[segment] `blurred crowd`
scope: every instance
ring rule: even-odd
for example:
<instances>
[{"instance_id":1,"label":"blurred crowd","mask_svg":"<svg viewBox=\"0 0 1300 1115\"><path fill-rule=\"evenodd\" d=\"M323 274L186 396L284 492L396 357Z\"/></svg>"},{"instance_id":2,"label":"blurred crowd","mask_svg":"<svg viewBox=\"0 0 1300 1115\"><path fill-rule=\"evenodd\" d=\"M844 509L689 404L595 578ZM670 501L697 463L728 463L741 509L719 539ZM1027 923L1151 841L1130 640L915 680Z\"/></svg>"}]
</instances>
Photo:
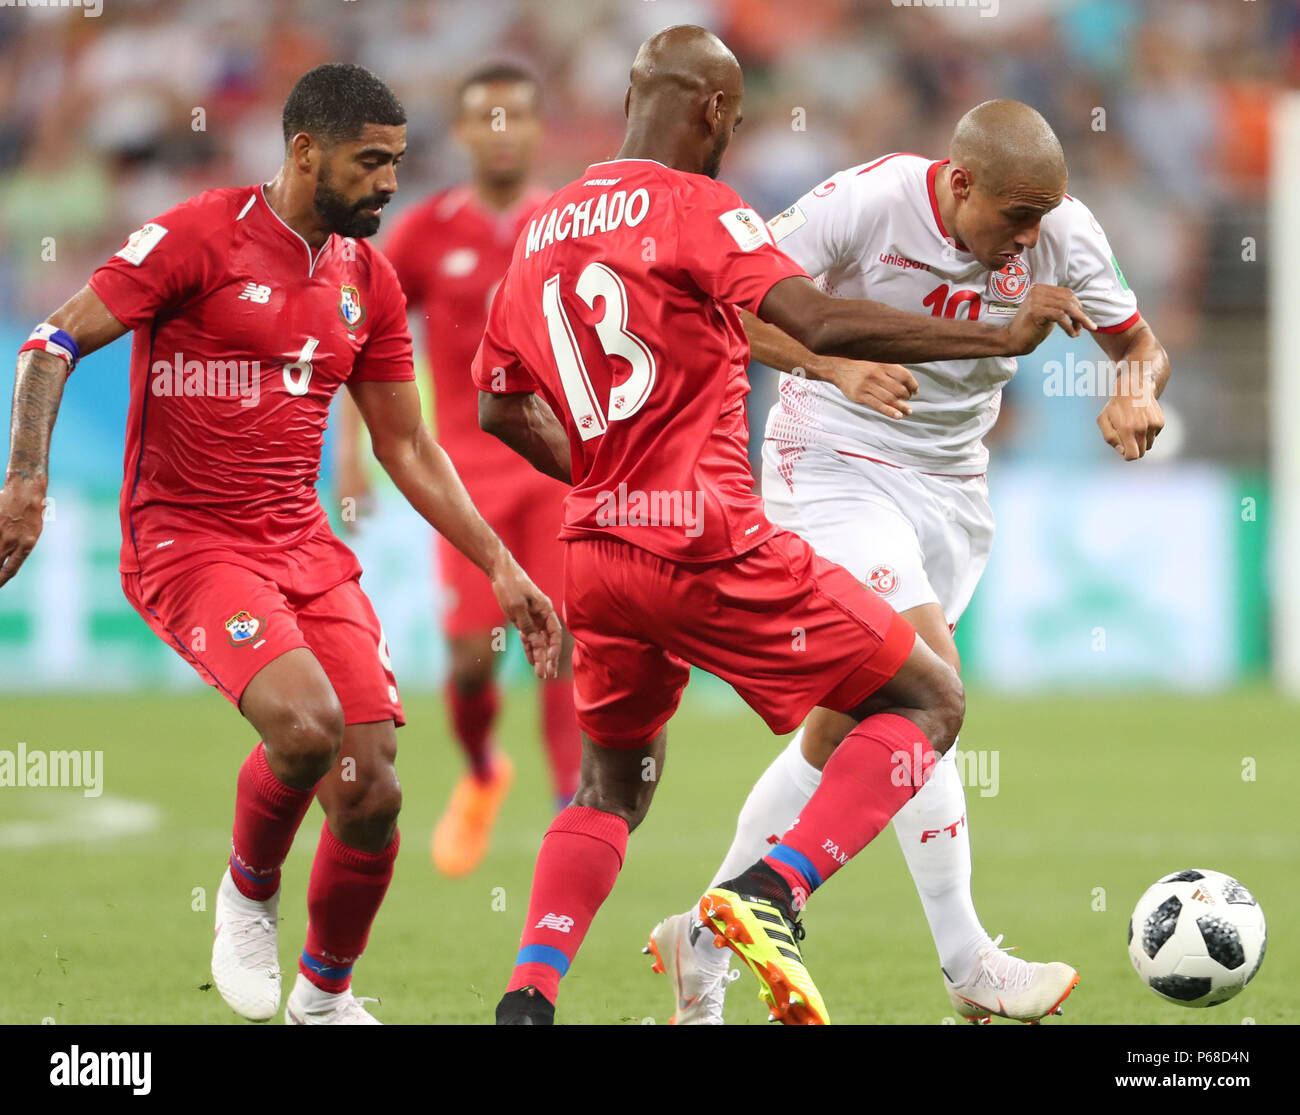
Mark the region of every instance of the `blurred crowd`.
<instances>
[{"instance_id":1,"label":"blurred crowd","mask_svg":"<svg viewBox=\"0 0 1300 1115\"><path fill-rule=\"evenodd\" d=\"M991 0L931 8L932 0L492 0L102 0L102 11L36 5L0 8L0 317L33 322L67 297L130 230L182 198L209 187L269 180L282 157L279 110L296 76L324 60L360 61L389 82L407 106L410 148L394 209L462 176L466 164L447 135L455 87L464 72L489 59L522 60L541 76L548 134L537 176L555 187L619 148L627 74L637 43L661 26L690 21L715 29L738 52L747 76L745 117L722 174L764 215L774 214L832 171L897 149L941 156L955 120L969 107L992 96L1011 96L1036 105L1056 128L1070 161L1070 192L1084 199L1104 223L1141 306L1190 380L1184 399L1206 455L1253 461L1263 456L1263 434L1227 434L1207 420L1232 381L1234 404L1246 412L1251 391L1263 391L1264 261L1241 261L1243 235L1264 243L1269 112L1278 91L1300 83L1300 5L1290 0Z\"/></svg>"}]
</instances>

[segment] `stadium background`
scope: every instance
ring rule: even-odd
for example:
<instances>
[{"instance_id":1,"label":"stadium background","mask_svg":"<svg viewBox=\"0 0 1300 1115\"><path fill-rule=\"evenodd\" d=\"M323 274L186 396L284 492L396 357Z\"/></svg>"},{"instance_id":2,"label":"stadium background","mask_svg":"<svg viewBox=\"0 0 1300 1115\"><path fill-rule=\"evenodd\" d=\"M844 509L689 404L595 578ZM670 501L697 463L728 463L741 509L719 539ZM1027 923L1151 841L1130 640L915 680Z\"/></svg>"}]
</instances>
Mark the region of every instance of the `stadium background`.
<instances>
[{"instance_id":1,"label":"stadium background","mask_svg":"<svg viewBox=\"0 0 1300 1115\"><path fill-rule=\"evenodd\" d=\"M1102 221L1130 285L1173 360L1166 430L1144 462L1123 464L1094 427L1101 400L1051 394L1052 373L1101 356L1093 344L1058 335L1019 365L996 436L989 481L1000 530L988 574L958 634L983 734L972 746L1001 753L1004 789L987 810L989 831L1003 809L1020 808L1014 830L975 845L980 855L1013 857L1018 886L1040 882L1023 840L1050 855L1075 849L1066 813L1097 829L1096 810L1132 808L1139 829L1108 832L1083 878L1106 877L1102 863L1125 864L1134 874L1105 916L1120 919L1143 883L1194 860L1243 875L1296 871L1296 849L1280 803L1299 711L1270 681L1279 563L1270 561L1270 436L1268 322L1270 122L1284 91L1300 83L1300 4L1277 2L1019 0L935 7L870 0L435 0L103 2L101 7L0 7L0 351L10 351L144 220L205 187L269 180L280 160L279 111L294 78L324 60L360 61L391 83L408 110L410 148L386 225L409 203L464 176L465 161L447 134L454 87L467 68L494 57L524 60L541 75L547 128L537 178L556 187L619 147L627 70L638 42L669 23L699 22L719 32L746 66L746 114L721 175L762 214L772 215L833 171L896 149L941 156L956 118L979 100L1008 95L1038 106L1060 134L1070 166L1070 188ZM95 849L143 858L160 828L183 835L199 887L220 861L226 794L198 794L195 769L229 785L248 734L125 604L116 571L128 339L85 361L70 382L53 442L50 521L19 579L0 594L0 745L106 747L106 804L0 788L0 844L10 869L41 879L51 909L70 910L98 874L69 851ZM428 824L456 770L436 693L443 666L428 529L390 492L352 540L385 627L412 723L403 733L410 871L418 873ZM694 830L646 827L687 859L674 888L665 870L660 901L683 904L724 846L737 804L775 745L728 689L696 674L678 736L715 749L665 815L690 818L705 800L713 813ZM519 806L486 870L523 886L547 815L527 702L514 702L504 735L524 766ZM879 853L880 890L911 906L911 929L925 936L893 847ZM13 910L3 924L32 947L20 963L56 972L32 920ZM760 433L774 378L756 367L750 424ZM932 975L916 976L930 1000L916 1021L943 1012ZM189 928L187 942L200 977L204 946ZM524 690L521 656L512 652L508 676ZM1296 960L1271 950L1264 976ZM1042 911L1044 945L1055 943L1053 912ZM3 363L0 397L11 396L12 361ZM1051 787L1079 795L1064 815ZM1140 777L1124 766L1147 748ZM721 803L698 795L725 782ZM1006 908L1023 914L1008 880ZM484 961L498 973L509 949ZM916 948L917 973L933 961Z\"/></svg>"}]
</instances>

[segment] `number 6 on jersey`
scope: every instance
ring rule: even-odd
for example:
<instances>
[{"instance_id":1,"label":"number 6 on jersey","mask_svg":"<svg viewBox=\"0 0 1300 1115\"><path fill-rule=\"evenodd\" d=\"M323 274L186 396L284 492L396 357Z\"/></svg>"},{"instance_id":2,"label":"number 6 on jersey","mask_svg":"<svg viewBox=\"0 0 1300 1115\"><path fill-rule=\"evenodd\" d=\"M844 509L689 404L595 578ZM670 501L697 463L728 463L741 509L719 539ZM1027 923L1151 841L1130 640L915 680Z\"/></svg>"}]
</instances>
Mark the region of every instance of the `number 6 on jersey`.
<instances>
[{"instance_id":1,"label":"number 6 on jersey","mask_svg":"<svg viewBox=\"0 0 1300 1115\"><path fill-rule=\"evenodd\" d=\"M655 382L656 364L650 348L638 337L627 330L627 294L622 279L605 264L592 262L582 271L575 288L576 293L594 311L597 298L604 298L604 313L595 324L597 338L606 355L622 357L631 366L631 373L626 380L611 387L607 409L602 411L571 324L561 302L559 274L545 280L542 302L549 338L567 403L583 442L598 437L606 431L609 421L629 418L638 412L647 400Z\"/></svg>"}]
</instances>

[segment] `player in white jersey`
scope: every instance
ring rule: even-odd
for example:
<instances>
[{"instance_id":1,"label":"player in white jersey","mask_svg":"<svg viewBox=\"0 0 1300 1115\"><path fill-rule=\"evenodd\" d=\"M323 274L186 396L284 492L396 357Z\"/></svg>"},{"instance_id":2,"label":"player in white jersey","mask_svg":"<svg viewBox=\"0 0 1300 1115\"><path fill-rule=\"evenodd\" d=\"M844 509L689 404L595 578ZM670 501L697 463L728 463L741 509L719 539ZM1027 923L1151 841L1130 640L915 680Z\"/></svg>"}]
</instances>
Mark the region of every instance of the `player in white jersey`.
<instances>
[{"instance_id":1,"label":"player in white jersey","mask_svg":"<svg viewBox=\"0 0 1300 1115\"><path fill-rule=\"evenodd\" d=\"M1099 223L1081 202L1065 194L1066 168L1059 142L1039 113L1015 101L988 101L959 121L946 160L897 153L842 171L768 222L778 245L835 294L882 301L899 309L995 321L1013 315L1032 282L1070 287L1096 325L1095 340L1115 366L1113 391L1097 421L1104 437L1127 461L1143 456L1164 424L1157 399L1169 376L1168 356L1139 312ZM770 414L764 447L763 494L769 519L807 539L821 555L843 565L890 602L953 668L961 666L951 632L967 606L989 557L994 523L987 496L985 436L996 421L1002 388L1017 370L1014 358L959 360L908 366L920 387L908 404L852 404L834 386L804 376L821 360L771 325L746 319L754 357L781 370L779 400ZM952 748L893 823L934 937L948 994L959 1015L983 1023L992 1013L1029 1022L1056 1011L1079 979L1069 965L1029 963L1007 954L981 925L970 894L971 861L963 792ZM731 877L763 853L771 834L784 832L818 785L821 769L852 723L839 714L818 708L756 784L742 810L732 847L711 885ZM729 952L713 948L713 933L700 931L693 908L657 925L648 948L674 981L678 1023L721 1023Z\"/></svg>"}]
</instances>

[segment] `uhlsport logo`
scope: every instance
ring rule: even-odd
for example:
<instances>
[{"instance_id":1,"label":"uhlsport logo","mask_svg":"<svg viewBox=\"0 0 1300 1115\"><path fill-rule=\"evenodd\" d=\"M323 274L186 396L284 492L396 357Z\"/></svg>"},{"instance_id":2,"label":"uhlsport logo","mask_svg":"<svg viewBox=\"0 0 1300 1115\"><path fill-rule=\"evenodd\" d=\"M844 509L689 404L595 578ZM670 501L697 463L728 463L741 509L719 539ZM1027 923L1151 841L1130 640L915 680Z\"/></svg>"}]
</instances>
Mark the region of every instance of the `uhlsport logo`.
<instances>
[{"instance_id":1,"label":"uhlsport logo","mask_svg":"<svg viewBox=\"0 0 1300 1115\"><path fill-rule=\"evenodd\" d=\"M226 621L225 626L231 646L241 646L250 644L261 631L264 625L264 621L246 611L240 611Z\"/></svg>"},{"instance_id":2,"label":"uhlsport logo","mask_svg":"<svg viewBox=\"0 0 1300 1115\"><path fill-rule=\"evenodd\" d=\"M868 573L867 583L869 587L882 596L890 596L895 592L898 586L898 577L894 570L889 565L877 565Z\"/></svg>"},{"instance_id":3,"label":"uhlsport logo","mask_svg":"<svg viewBox=\"0 0 1300 1115\"><path fill-rule=\"evenodd\" d=\"M365 315L364 308L361 304L359 290L353 285L342 285L340 289L340 300L338 306L340 315L350 330L354 330L364 319Z\"/></svg>"},{"instance_id":4,"label":"uhlsport logo","mask_svg":"<svg viewBox=\"0 0 1300 1115\"><path fill-rule=\"evenodd\" d=\"M1023 260L1014 260L999 271L990 274L988 285L990 300L1006 304L1016 304L1024 300L1031 284L1030 268Z\"/></svg>"}]
</instances>

